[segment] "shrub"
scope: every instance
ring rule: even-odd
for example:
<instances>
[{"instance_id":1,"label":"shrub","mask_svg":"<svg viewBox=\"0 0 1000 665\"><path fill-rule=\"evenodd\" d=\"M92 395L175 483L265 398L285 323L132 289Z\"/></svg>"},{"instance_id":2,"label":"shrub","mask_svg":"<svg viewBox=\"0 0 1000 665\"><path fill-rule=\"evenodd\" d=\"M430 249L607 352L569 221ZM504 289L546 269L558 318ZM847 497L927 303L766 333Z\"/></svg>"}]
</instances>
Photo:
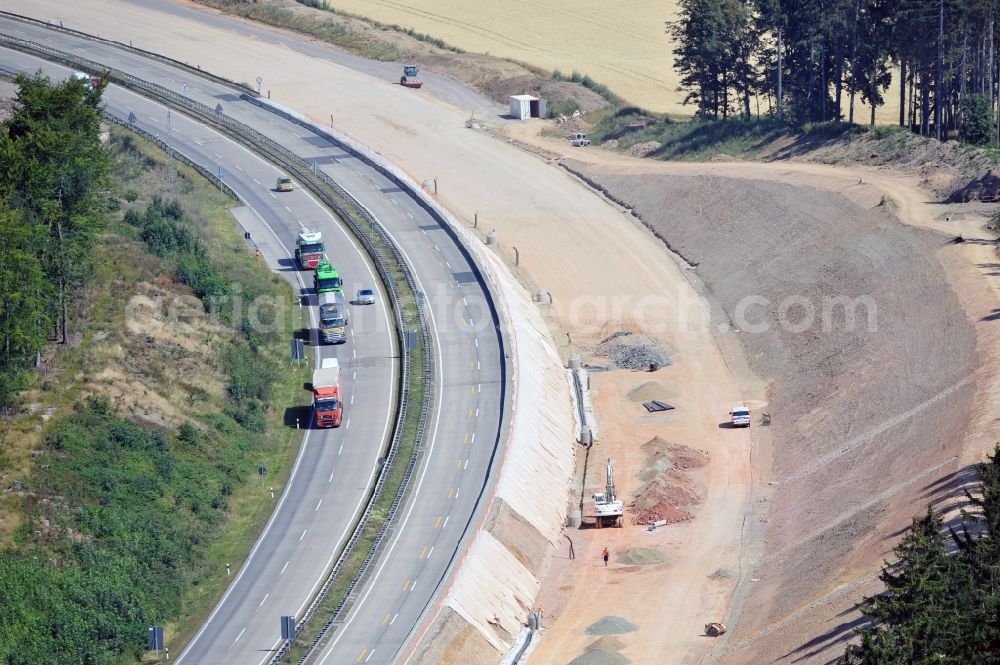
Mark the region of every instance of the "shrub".
<instances>
[{"instance_id":1,"label":"shrub","mask_svg":"<svg viewBox=\"0 0 1000 665\"><path fill-rule=\"evenodd\" d=\"M991 102L988 97L977 94L970 94L963 99L961 104L962 114L961 140L974 145L984 145L990 143L993 137L994 117Z\"/></svg>"}]
</instances>

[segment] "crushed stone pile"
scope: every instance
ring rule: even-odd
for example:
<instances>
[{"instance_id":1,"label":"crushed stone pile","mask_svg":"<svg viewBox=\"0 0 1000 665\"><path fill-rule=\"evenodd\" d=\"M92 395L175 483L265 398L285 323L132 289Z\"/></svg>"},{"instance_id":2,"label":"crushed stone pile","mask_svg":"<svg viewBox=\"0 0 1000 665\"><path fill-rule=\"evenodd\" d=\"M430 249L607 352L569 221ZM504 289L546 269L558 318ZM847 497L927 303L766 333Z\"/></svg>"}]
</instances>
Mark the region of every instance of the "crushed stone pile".
<instances>
[{"instance_id":1,"label":"crushed stone pile","mask_svg":"<svg viewBox=\"0 0 1000 665\"><path fill-rule=\"evenodd\" d=\"M581 654L569 662L569 665L625 665L632 662L627 658L619 653L605 649L591 649Z\"/></svg>"},{"instance_id":2,"label":"crushed stone pile","mask_svg":"<svg viewBox=\"0 0 1000 665\"><path fill-rule=\"evenodd\" d=\"M607 358L618 368L633 370L649 370L650 366L654 364L661 368L671 365L671 360L663 342L655 338L623 331L620 331L603 340L597 347L597 353Z\"/></svg>"},{"instance_id":3,"label":"crushed stone pile","mask_svg":"<svg viewBox=\"0 0 1000 665\"><path fill-rule=\"evenodd\" d=\"M627 620L621 617L613 615L609 615L604 617L592 624L586 629L586 633L592 635L614 635L638 631L638 626Z\"/></svg>"},{"instance_id":4,"label":"crushed stone pile","mask_svg":"<svg viewBox=\"0 0 1000 665\"><path fill-rule=\"evenodd\" d=\"M628 658L617 652L603 649L593 649L587 651L568 663L568 665L626 665L631 662Z\"/></svg>"},{"instance_id":5,"label":"crushed stone pile","mask_svg":"<svg viewBox=\"0 0 1000 665\"><path fill-rule=\"evenodd\" d=\"M655 549L638 547L629 549L617 558L617 562L630 565L648 565L662 563L668 560L667 556L662 552Z\"/></svg>"},{"instance_id":6,"label":"crushed stone pile","mask_svg":"<svg viewBox=\"0 0 1000 665\"><path fill-rule=\"evenodd\" d=\"M621 651L625 646L625 642L620 638L612 636L604 636L595 640L585 647L585 650L602 649L612 651Z\"/></svg>"}]
</instances>

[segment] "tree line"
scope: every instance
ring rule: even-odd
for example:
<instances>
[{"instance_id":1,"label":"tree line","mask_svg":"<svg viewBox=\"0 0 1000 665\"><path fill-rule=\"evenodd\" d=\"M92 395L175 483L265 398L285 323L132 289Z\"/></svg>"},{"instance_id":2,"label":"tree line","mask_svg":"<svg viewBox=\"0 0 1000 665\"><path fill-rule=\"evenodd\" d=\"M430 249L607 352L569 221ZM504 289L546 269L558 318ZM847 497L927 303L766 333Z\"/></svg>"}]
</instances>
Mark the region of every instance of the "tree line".
<instances>
[{"instance_id":1,"label":"tree line","mask_svg":"<svg viewBox=\"0 0 1000 665\"><path fill-rule=\"evenodd\" d=\"M886 103L885 94L894 77L900 83L898 124L943 140L956 133L969 142L982 143L997 139L1000 123L993 123L993 111L1000 103L1000 34L994 35L1000 4L999 0L719 0L680 0L678 18L665 26L675 43L675 68L681 76L680 89L687 91L685 102L696 104L698 117L718 119L770 115L792 122L855 121L857 101L870 106L869 123L874 124L876 108Z\"/></svg>"},{"instance_id":2,"label":"tree line","mask_svg":"<svg viewBox=\"0 0 1000 665\"><path fill-rule=\"evenodd\" d=\"M999 445L987 462L977 465L979 481L973 491L965 493L970 510L963 511L958 525L947 528L929 506L925 514L914 519L910 530L895 549L896 560L884 566L881 576L886 591L863 600L860 608L867 622L858 632L861 643L848 646L839 665L896 665L902 663L956 665L994 665L1000 662L1000 449Z\"/></svg>"},{"instance_id":3,"label":"tree line","mask_svg":"<svg viewBox=\"0 0 1000 665\"><path fill-rule=\"evenodd\" d=\"M92 249L106 220L106 191L109 159L99 142L100 104L103 83L96 86L72 77L65 82L53 83L39 74L33 77L19 75L15 81L19 89L9 118L0 125L0 407L10 406L46 342L68 343L71 332L72 294L86 283L90 270Z\"/></svg>"}]
</instances>

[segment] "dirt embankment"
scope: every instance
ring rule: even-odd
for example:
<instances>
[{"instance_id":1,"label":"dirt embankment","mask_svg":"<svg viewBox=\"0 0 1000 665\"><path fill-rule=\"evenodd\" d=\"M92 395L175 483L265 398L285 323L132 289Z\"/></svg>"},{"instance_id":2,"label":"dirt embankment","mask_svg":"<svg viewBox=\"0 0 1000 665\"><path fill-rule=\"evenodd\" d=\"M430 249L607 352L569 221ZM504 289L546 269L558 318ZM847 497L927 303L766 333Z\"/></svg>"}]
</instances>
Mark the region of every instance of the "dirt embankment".
<instances>
[{"instance_id":1,"label":"dirt embankment","mask_svg":"<svg viewBox=\"0 0 1000 665\"><path fill-rule=\"evenodd\" d=\"M415 62L429 70L449 76L504 105L511 94L533 94L546 99L551 108L561 108L568 113L572 106L585 112L609 107L610 103L594 91L577 83L554 80L543 70L484 53L469 53L453 50L434 36L407 32L398 27L385 25L347 14L308 7L293 0L256 0L250 3L227 0L192 0L197 4L280 28L289 29L331 44L362 57L385 61Z\"/></svg>"},{"instance_id":2,"label":"dirt embankment","mask_svg":"<svg viewBox=\"0 0 1000 665\"><path fill-rule=\"evenodd\" d=\"M757 373L770 380L773 460L764 499L771 507L759 521L763 548L745 604L730 638L726 663L769 662L816 636L817 630L770 631L773 624L818 601L840 585L859 586L869 580L912 515L934 496L926 486L956 468L973 393L970 375L977 365L974 333L948 283L938 259L954 249L945 236L900 225L886 206L864 209L837 193L761 180L739 180L712 176L614 175L576 163L572 165L633 209L653 230L693 264L713 295L740 331L740 339ZM828 632L820 647L809 650L803 662L825 662L842 651L849 629Z\"/></svg>"}]
</instances>

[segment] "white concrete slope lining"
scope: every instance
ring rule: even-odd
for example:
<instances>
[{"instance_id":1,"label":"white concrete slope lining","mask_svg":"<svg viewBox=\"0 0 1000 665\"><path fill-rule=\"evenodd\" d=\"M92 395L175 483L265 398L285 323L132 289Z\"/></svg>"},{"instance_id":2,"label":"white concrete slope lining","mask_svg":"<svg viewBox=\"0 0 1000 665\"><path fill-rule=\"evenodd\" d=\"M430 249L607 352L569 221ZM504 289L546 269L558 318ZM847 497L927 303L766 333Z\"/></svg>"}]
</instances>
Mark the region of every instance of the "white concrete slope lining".
<instances>
[{"instance_id":1,"label":"white concrete slope lining","mask_svg":"<svg viewBox=\"0 0 1000 665\"><path fill-rule=\"evenodd\" d=\"M539 579L560 543L575 452L572 405L561 363L539 312L515 279L502 267L501 289L509 295L512 336L516 338L517 365L511 434L494 501L482 529L468 552L466 562L455 578L445 604L477 630L497 652L478 654L476 650L466 650L460 662L496 663L509 648L526 621L539 587ZM435 658L451 651L439 644L437 649L427 649L420 663L440 662ZM438 639L445 639L448 631L444 631Z\"/></svg>"}]
</instances>

